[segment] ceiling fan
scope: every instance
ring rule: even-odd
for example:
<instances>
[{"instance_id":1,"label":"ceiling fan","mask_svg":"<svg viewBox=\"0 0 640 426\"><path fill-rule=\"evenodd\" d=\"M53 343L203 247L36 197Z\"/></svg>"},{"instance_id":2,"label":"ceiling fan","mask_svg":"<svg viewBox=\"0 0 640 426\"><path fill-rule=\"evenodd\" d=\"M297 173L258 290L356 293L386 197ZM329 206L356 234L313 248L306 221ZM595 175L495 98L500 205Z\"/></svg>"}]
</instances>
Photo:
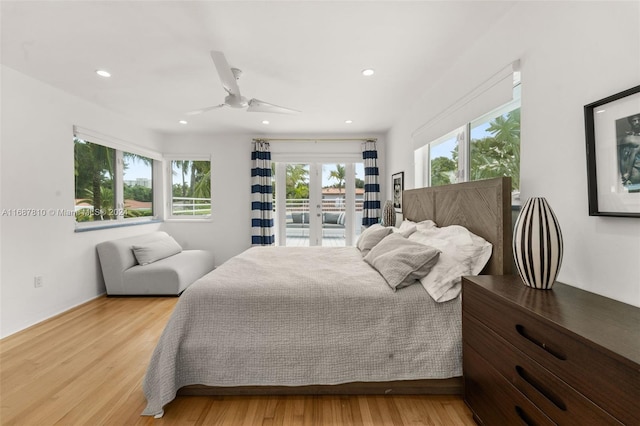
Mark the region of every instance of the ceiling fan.
<instances>
[{"instance_id":1,"label":"ceiling fan","mask_svg":"<svg viewBox=\"0 0 640 426\"><path fill-rule=\"evenodd\" d=\"M211 56L218 73L224 89L228 94L225 98L224 103L185 113L188 115L197 115L212 110L224 107L239 108L246 108L246 112L259 112L289 114L298 114L300 111L280 106L253 98L249 100L240 94L239 87L237 81L243 73L240 69L230 67L223 52L217 51L211 51Z\"/></svg>"}]
</instances>

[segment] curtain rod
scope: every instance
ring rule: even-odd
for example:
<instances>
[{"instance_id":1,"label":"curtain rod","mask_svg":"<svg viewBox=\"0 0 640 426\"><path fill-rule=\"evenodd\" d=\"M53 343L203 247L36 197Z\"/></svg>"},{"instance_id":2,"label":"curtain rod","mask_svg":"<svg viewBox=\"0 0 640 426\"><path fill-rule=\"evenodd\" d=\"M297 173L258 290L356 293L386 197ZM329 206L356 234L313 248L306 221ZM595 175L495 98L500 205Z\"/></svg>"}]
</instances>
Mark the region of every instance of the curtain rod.
<instances>
[{"instance_id":1,"label":"curtain rod","mask_svg":"<svg viewBox=\"0 0 640 426\"><path fill-rule=\"evenodd\" d=\"M377 141L377 138L253 138L253 141L263 141L267 142L276 141L333 141L364 141L362 142L371 141Z\"/></svg>"}]
</instances>

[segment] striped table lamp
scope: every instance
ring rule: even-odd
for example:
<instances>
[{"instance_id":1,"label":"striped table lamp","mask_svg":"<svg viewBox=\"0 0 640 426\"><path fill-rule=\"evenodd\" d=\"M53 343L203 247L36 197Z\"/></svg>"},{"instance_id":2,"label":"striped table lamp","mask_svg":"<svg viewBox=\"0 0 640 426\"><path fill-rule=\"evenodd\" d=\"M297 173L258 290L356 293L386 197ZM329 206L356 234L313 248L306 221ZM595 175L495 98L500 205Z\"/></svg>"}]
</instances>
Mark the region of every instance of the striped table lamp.
<instances>
[{"instance_id":1,"label":"striped table lamp","mask_svg":"<svg viewBox=\"0 0 640 426\"><path fill-rule=\"evenodd\" d=\"M563 240L558 220L544 197L531 197L523 206L516 220L512 243L515 264L521 278L526 285L538 289L551 289L558 274L561 265L563 253Z\"/></svg>"}]
</instances>

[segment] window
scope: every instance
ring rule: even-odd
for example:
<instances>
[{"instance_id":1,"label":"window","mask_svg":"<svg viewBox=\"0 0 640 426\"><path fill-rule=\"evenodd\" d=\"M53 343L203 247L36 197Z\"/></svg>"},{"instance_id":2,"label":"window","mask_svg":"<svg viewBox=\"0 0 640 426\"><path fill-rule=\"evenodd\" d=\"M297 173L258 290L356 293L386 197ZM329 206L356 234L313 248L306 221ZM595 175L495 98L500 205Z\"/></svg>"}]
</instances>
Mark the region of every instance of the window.
<instances>
[{"instance_id":1,"label":"window","mask_svg":"<svg viewBox=\"0 0 640 426\"><path fill-rule=\"evenodd\" d=\"M210 218L212 206L211 203L211 164L210 159L179 159L170 161L170 180L171 184L170 203L170 217L184 219L197 219Z\"/></svg>"},{"instance_id":2,"label":"window","mask_svg":"<svg viewBox=\"0 0 640 426\"><path fill-rule=\"evenodd\" d=\"M154 160L148 157L114 148L83 139L75 135L74 141L75 207L75 214L76 224L82 226L104 224L115 221L130 221L137 218L154 218L153 187L153 170Z\"/></svg>"},{"instance_id":3,"label":"window","mask_svg":"<svg viewBox=\"0 0 640 426\"><path fill-rule=\"evenodd\" d=\"M519 193L520 163L520 86L518 73L515 77L513 100L490 112L415 150L415 186L435 186L471 180L478 180L510 175L512 179L512 189L514 193Z\"/></svg>"}]
</instances>

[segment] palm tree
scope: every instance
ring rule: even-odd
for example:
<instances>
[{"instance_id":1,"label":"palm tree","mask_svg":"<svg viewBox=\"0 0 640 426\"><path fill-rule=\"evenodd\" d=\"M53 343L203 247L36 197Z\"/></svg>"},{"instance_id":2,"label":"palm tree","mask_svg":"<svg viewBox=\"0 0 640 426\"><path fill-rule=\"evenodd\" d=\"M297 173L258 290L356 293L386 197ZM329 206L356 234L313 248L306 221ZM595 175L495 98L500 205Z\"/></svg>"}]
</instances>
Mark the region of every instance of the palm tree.
<instances>
[{"instance_id":1,"label":"palm tree","mask_svg":"<svg viewBox=\"0 0 640 426\"><path fill-rule=\"evenodd\" d=\"M88 215L85 209L81 209L75 214L78 221L114 219L114 193L112 188L101 186L98 188L99 194L94 193L94 189L86 188L86 194L88 198L79 200L78 204L86 203L89 204L93 204L93 210ZM96 199L100 203L98 208L96 206Z\"/></svg>"},{"instance_id":2,"label":"palm tree","mask_svg":"<svg viewBox=\"0 0 640 426\"><path fill-rule=\"evenodd\" d=\"M115 163L115 150L101 145L74 138L74 156L76 183L76 198L80 198L90 194L91 200L83 200L92 204L94 212L94 220L104 220L102 213L104 203L113 205L113 200L104 200L102 195L113 194L113 166Z\"/></svg>"},{"instance_id":3,"label":"palm tree","mask_svg":"<svg viewBox=\"0 0 640 426\"><path fill-rule=\"evenodd\" d=\"M193 161L192 168L192 178L193 182L192 191L192 196L198 198L211 198L211 165L209 161Z\"/></svg>"},{"instance_id":4,"label":"palm tree","mask_svg":"<svg viewBox=\"0 0 640 426\"><path fill-rule=\"evenodd\" d=\"M340 164L336 164L336 170L331 171L329 177L327 178L337 180L338 182L337 186L338 186L340 195L342 193L342 189L344 186L343 182L344 183L346 175L345 170L345 166Z\"/></svg>"},{"instance_id":5,"label":"palm tree","mask_svg":"<svg viewBox=\"0 0 640 426\"><path fill-rule=\"evenodd\" d=\"M308 198L309 194L308 185L308 174L309 172L305 165L301 164L287 164L286 169L286 178L287 198L297 198L299 199Z\"/></svg>"},{"instance_id":6,"label":"palm tree","mask_svg":"<svg viewBox=\"0 0 640 426\"><path fill-rule=\"evenodd\" d=\"M178 160L173 162L178 169L180 169L182 178L181 195L182 197L186 197L187 195L186 179L186 175L189 171L191 167L191 161L187 160L182 161Z\"/></svg>"}]
</instances>

